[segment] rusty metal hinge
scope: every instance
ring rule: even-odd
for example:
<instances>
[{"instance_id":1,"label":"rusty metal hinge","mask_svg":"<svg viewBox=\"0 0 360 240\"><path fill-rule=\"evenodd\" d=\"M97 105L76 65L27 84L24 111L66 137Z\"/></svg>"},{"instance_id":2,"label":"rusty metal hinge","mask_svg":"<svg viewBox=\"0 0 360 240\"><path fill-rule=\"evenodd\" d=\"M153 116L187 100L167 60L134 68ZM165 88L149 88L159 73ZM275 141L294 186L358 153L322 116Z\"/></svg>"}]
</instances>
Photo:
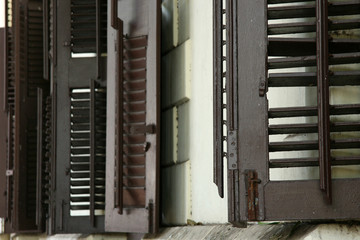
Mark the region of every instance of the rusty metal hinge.
<instances>
[{"instance_id":1,"label":"rusty metal hinge","mask_svg":"<svg viewBox=\"0 0 360 240\"><path fill-rule=\"evenodd\" d=\"M262 180L258 179L258 175L256 171L254 170L247 170L245 175L246 179L247 197L248 221L254 221L258 220L259 212L259 207L258 184L262 182L260 181Z\"/></svg>"}]
</instances>

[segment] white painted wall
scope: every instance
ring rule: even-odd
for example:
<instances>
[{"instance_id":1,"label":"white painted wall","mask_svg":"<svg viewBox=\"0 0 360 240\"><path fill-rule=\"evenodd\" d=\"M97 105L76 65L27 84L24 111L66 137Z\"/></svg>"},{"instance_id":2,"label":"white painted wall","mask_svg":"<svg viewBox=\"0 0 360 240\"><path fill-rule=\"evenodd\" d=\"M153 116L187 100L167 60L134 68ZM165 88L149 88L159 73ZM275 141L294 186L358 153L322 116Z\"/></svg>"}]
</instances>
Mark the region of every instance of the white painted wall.
<instances>
[{"instance_id":1,"label":"white painted wall","mask_svg":"<svg viewBox=\"0 0 360 240\"><path fill-rule=\"evenodd\" d=\"M197 222L208 223L223 223L227 222L227 195L225 190L225 198L221 199L218 194L217 188L213 181L213 99L212 74L213 70L212 21L212 1L206 0L198 0L194 1L190 1L190 38L192 42L192 50L191 89L190 112L190 149L191 171L192 213L193 220Z\"/></svg>"}]
</instances>

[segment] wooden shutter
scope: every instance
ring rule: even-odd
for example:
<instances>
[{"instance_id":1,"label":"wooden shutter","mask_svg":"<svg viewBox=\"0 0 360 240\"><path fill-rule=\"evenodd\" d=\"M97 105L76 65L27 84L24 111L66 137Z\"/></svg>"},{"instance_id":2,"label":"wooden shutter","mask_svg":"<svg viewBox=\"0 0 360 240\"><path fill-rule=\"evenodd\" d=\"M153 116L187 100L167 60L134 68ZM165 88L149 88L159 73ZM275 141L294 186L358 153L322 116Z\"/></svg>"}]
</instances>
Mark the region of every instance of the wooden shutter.
<instances>
[{"instance_id":1,"label":"wooden shutter","mask_svg":"<svg viewBox=\"0 0 360 240\"><path fill-rule=\"evenodd\" d=\"M357 219L360 215L356 205L359 197L359 178L347 178L335 179L331 177L332 166L352 166L360 164L360 158L355 152L349 154L348 150L360 148L358 120L350 120L359 117L359 102L340 104L330 102L331 90L344 91L343 86L359 86L359 72L358 68L360 40L356 37L351 38L346 34L359 27L359 19L355 15L360 13L360 3L356 1L335 1L330 4L326 1L285 0L243 1L227 1L226 15L236 27L232 30L226 23L226 32L231 31L236 37L236 44L226 39L226 49L236 48L235 55L227 51L226 62L235 68L227 67L227 72L231 69L233 76L226 74L226 83L238 82L237 90L226 87L227 99L227 153L229 173L229 221L236 223L259 220ZM267 92L279 87L286 91L290 88L301 89L312 89L317 97L312 105L268 108ZM270 168L308 167L319 166L319 180L290 180L280 181L270 180L269 174ZM318 136L312 140L274 140L274 135L285 134L296 136L300 134L314 134ZM299 157L272 157L276 154L296 151L316 151L314 156L297 155ZM313 116L316 121L303 122L299 120ZM233 19L229 16L233 7L238 17ZM286 119L294 122L285 124L273 119ZM338 132L347 137L336 138ZM306 68L306 72L291 68ZM218 84L222 81L218 76L215 80ZM338 116L348 116L346 120ZM234 134L238 140L231 138ZM237 106L232 110L231 105ZM341 65L343 69L335 66ZM231 121L235 123L232 128Z\"/></svg>"},{"instance_id":2,"label":"wooden shutter","mask_svg":"<svg viewBox=\"0 0 360 240\"><path fill-rule=\"evenodd\" d=\"M106 58L102 57L105 49L97 47L101 38L106 39L106 33L98 28L99 18L98 14L100 10L106 10L106 1L89 1L68 0L57 2L56 14L53 15L57 26L51 46L56 55L53 54L54 69L55 95L56 100L54 113L56 120L54 132L56 132L56 161L55 165L56 179L54 190L55 212L52 233L83 233L104 232L105 190L105 160L106 146L105 142L106 136L105 132L106 126ZM101 17L102 25L106 25L106 11ZM97 55L77 57L78 53L93 54Z\"/></svg>"},{"instance_id":3,"label":"wooden shutter","mask_svg":"<svg viewBox=\"0 0 360 240\"><path fill-rule=\"evenodd\" d=\"M160 1L156 0L128 1L121 1L113 0L112 5L112 27L117 31L116 48L116 91L107 92L110 100L116 105L116 116L112 125L108 125L108 134L116 129L115 139L108 138L108 145L109 151L114 150L107 157L107 175L105 230L113 232L135 232L144 233L157 231L158 227L159 141L159 72L160 64L159 60L160 48Z\"/></svg>"},{"instance_id":4,"label":"wooden shutter","mask_svg":"<svg viewBox=\"0 0 360 240\"><path fill-rule=\"evenodd\" d=\"M6 181L7 158L7 131L8 133L7 124L8 120L7 119L7 112L5 108L5 90L6 92L5 83L5 71L6 53L5 28L0 28L0 86L3 88L0 92L0 124L2 130L0 136L0 183L1 181L0 188L0 217L6 219L6 209L7 211L6 202L6 186L7 180Z\"/></svg>"},{"instance_id":5,"label":"wooden shutter","mask_svg":"<svg viewBox=\"0 0 360 240\"><path fill-rule=\"evenodd\" d=\"M34 0L27 1L5 1L5 8L7 13L4 39L5 67L3 82L4 86L2 108L6 113L8 121L6 125L6 148L5 152L6 160L5 175L6 197L5 232L39 232L43 230L44 224L42 197L44 193L42 189L42 180L39 168L42 163L39 157L41 150L39 138L42 133L38 131L39 116L38 99L39 88L46 88L47 82L43 80L42 75L43 60L42 55L42 33L42 1Z\"/></svg>"}]
</instances>

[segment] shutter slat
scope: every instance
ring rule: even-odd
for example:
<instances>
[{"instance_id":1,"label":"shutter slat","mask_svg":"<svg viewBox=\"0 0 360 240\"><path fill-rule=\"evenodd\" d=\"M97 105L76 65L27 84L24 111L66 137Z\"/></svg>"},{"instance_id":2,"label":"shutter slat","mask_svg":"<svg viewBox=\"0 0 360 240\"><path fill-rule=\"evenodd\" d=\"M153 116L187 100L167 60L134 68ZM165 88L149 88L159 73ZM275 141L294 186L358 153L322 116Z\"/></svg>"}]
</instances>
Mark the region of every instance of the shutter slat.
<instances>
[{"instance_id":1,"label":"shutter slat","mask_svg":"<svg viewBox=\"0 0 360 240\"><path fill-rule=\"evenodd\" d=\"M268 0L268 4L272 4L285 3L293 3L302 2L306 2L315 1L313 0Z\"/></svg>"},{"instance_id":2,"label":"shutter slat","mask_svg":"<svg viewBox=\"0 0 360 240\"><path fill-rule=\"evenodd\" d=\"M270 162L270 168L278 168L297 167L302 167L319 166L319 163L318 158L292 158L290 159L270 159L269 164ZM360 165L360 156L353 156L349 157L334 157L331 162L332 167L333 166L337 166L356 165Z\"/></svg>"},{"instance_id":3,"label":"shutter slat","mask_svg":"<svg viewBox=\"0 0 360 240\"><path fill-rule=\"evenodd\" d=\"M290 151L294 151L313 150L317 150L318 148L318 142L316 141L286 141L282 142L270 142L269 145L269 152ZM339 139L331 140L331 149L343 149L360 148L360 139L356 138L352 138L354 139Z\"/></svg>"},{"instance_id":4,"label":"shutter slat","mask_svg":"<svg viewBox=\"0 0 360 240\"><path fill-rule=\"evenodd\" d=\"M268 130L270 135L277 134L289 134L310 133L316 133L317 131L317 125L318 124L315 123L311 124L285 124L273 125L269 125L269 130ZM330 126L330 131L333 132L347 132L360 131L360 123L358 122L333 122Z\"/></svg>"},{"instance_id":5,"label":"shutter slat","mask_svg":"<svg viewBox=\"0 0 360 240\"><path fill-rule=\"evenodd\" d=\"M269 118L278 118L291 117L312 116L316 116L317 114L317 107L313 107L309 106L311 107L300 107L278 108L273 108L269 110ZM360 110L360 104L346 104L342 105L331 105L330 108L330 114L333 115L342 115L355 114L359 114Z\"/></svg>"},{"instance_id":6,"label":"shutter slat","mask_svg":"<svg viewBox=\"0 0 360 240\"><path fill-rule=\"evenodd\" d=\"M316 141L285 141L283 142L270 142L269 145L269 152L291 151L295 151L312 150L317 150L318 148L318 142Z\"/></svg>"},{"instance_id":7,"label":"shutter slat","mask_svg":"<svg viewBox=\"0 0 360 240\"><path fill-rule=\"evenodd\" d=\"M279 6L273 5L269 6L268 11L268 20L275 19L299 18L312 17L316 17L316 9L315 4L304 4L306 5L283 6ZM350 1L343 1L333 2L329 4L328 11L329 16L350 15L357 14L359 13L360 1L358 0L352 0Z\"/></svg>"},{"instance_id":8,"label":"shutter slat","mask_svg":"<svg viewBox=\"0 0 360 240\"><path fill-rule=\"evenodd\" d=\"M268 29L268 34L271 35L281 34L300 33L315 32L316 28L316 22L314 21L308 21L310 22L289 23L273 24L269 24ZM360 20L358 19L341 19L339 20L332 20L329 24L329 31L355 29L360 28Z\"/></svg>"},{"instance_id":9,"label":"shutter slat","mask_svg":"<svg viewBox=\"0 0 360 240\"><path fill-rule=\"evenodd\" d=\"M269 69L284 68L301 67L312 66L316 66L316 56L306 56L302 57L297 57L277 58L273 58L268 60L268 65ZM360 63L360 52L356 52L352 53L344 53L334 54L330 55L329 62L330 65Z\"/></svg>"},{"instance_id":10,"label":"shutter slat","mask_svg":"<svg viewBox=\"0 0 360 240\"><path fill-rule=\"evenodd\" d=\"M315 86L317 85L316 80L316 73L312 72L298 72L296 73L277 73L269 74L268 83L270 87L298 87ZM330 86L343 86L347 85L354 86L360 86L360 71L350 71L346 72L344 71L342 72L334 72L330 77Z\"/></svg>"},{"instance_id":11,"label":"shutter slat","mask_svg":"<svg viewBox=\"0 0 360 240\"><path fill-rule=\"evenodd\" d=\"M269 47L268 45L269 56L309 56L315 54L316 50L316 45L315 38L283 38L269 37ZM329 41L329 50L331 54L339 53L343 53L360 52L360 39L333 39Z\"/></svg>"}]
</instances>

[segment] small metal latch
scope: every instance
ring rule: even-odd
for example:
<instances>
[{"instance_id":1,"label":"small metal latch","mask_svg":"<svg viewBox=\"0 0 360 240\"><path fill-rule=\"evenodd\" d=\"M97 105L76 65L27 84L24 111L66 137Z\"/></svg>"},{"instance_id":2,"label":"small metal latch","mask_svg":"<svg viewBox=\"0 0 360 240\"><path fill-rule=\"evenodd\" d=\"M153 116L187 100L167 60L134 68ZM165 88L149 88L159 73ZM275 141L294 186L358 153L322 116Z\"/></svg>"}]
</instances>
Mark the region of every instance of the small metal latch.
<instances>
[{"instance_id":1,"label":"small metal latch","mask_svg":"<svg viewBox=\"0 0 360 240\"><path fill-rule=\"evenodd\" d=\"M10 170L6 170L6 176L9 177L9 176L13 176L13 172L14 173L12 169L8 169Z\"/></svg>"},{"instance_id":2,"label":"small metal latch","mask_svg":"<svg viewBox=\"0 0 360 240\"><path fill-rule=\"evenodd\" d=\"M256 171L252 170L247 170L246 173L247 194L248 220L251 221L256 221L259 215L259 207L258 184L262 181L258 179L258 175Z\"/></svg>"},{"instance_id":3,"label":"small metal latch","mask_svg":"<svg viewBox=\"0 0 360 240\"><path fill-rule=\"evenodd\" d=\"M261 80L259 84L259 95L260 97L264 97L267 90L266 82L263 80Z\"/></svg>"}]
</instances>

